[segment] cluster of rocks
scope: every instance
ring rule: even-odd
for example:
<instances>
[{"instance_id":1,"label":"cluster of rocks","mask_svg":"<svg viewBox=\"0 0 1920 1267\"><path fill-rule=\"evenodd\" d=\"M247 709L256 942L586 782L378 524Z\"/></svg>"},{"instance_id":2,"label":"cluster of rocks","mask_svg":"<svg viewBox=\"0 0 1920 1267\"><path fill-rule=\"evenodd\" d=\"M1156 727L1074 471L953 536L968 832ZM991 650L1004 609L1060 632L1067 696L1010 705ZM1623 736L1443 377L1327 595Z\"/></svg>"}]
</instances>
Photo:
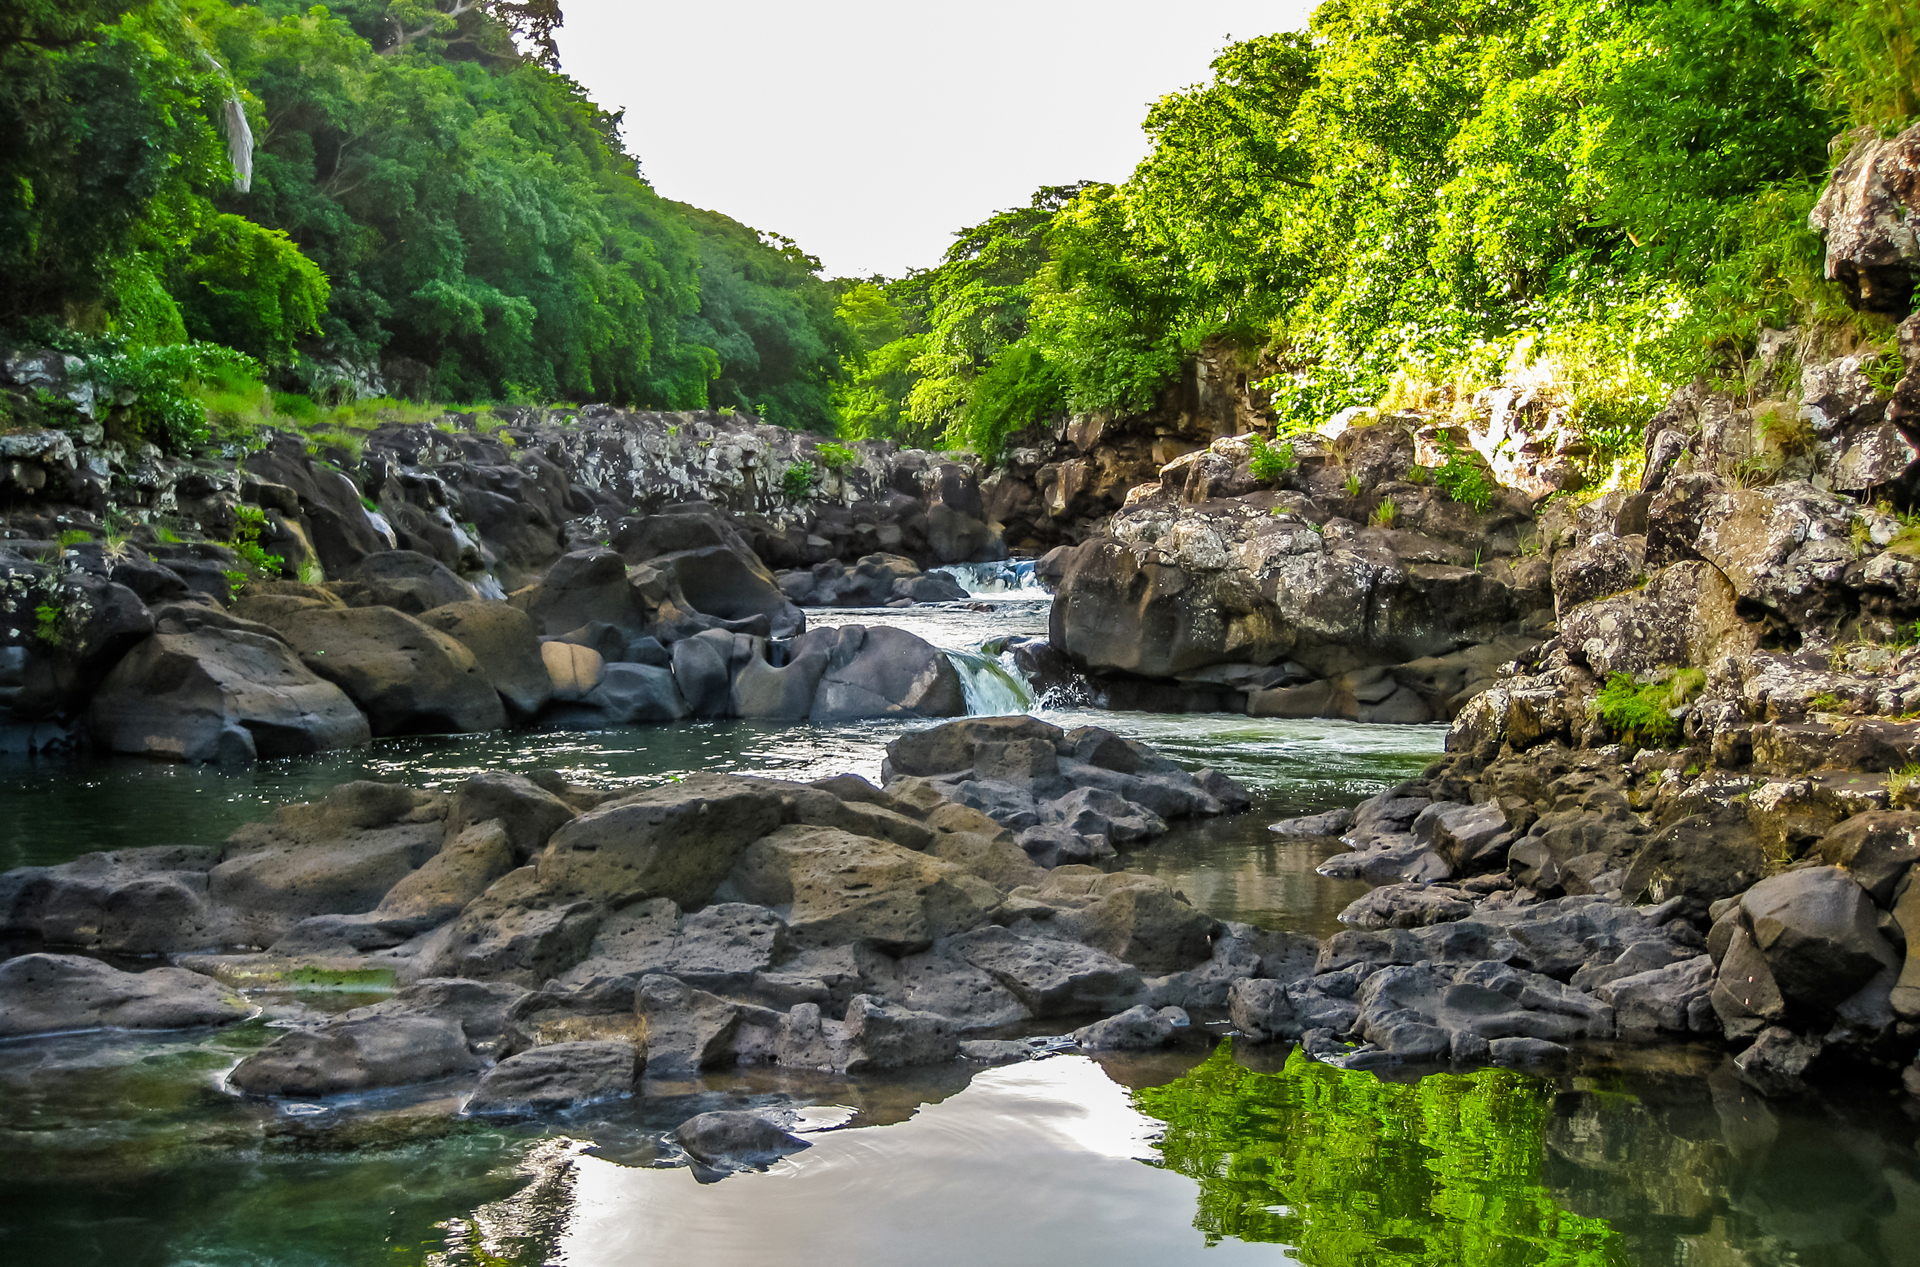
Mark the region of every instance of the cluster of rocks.
<instances>
[{"instance_id":1,"label":"cluster of rocks","mask_svg":"<svg viewBox=\"0 0 1920 1267\"><path fill-rule=\"evenodd\" d=\"M973 720L908 735L890 745L882 776L889 781L905 776L923 779L953 801L979 810L1010 831L1031 858L1049 868L1065 863L1098 863L1116 857L1116 846L1142 843L1167 831L1168 820L1240 812L1250 807L1247 793L1230 777L1208 768L1191 774L1141 742L1122 739L1101 727L1082 727L1067 731L1033 716Z\"/></svg>"},{"instance_id":2,"label":"cluster of rocks","mask_svg":"<svg viewBox=\"0 0 1920 1267\"><path fill-rule=\"evenodd\" d=\"M946 794L1022 765L1041 794L1078 777L1126 819L1245 806L1245 796L1220 776L1188 776L1150 750L1097 730L1073 732L1002 719L954 722L895 741L883 788L849 775L807 784L708 773L634 792L592 790L551 775L478 774L446 793L373 782L346 783L315 803L288 805L217 847L132 849L0 874L0 938L41 949L0 965L0 1031L13 1035L88 1028L224 1023L251 1014L233 989L331 974L395 981L398 991L374 1005L318 1020L309 1015L240 1063L228 1082L259 1096L319 1097L455 1078L472 1083L466 1113L533 1114L631 1094L720 1064L759 1063L845 1074L1029 1053L1031 1045L996 1035L1063 1019L1119 1015L1085 1032L1088 1047L1158 1045L1187 1023L1185 1008L1224 1009L1232 983L1248 976L1298 974L1318 951L1313 940L1218 922L1154 877L1075 864L1045 869L994 818ZM126 973L75 953L166 956L180 966Z\"/></svg>"},{"instance_id":3,"label":"cluster of rocks","mask_svg":"<svg viewBox=\"0 0 1920 1267\"><path fill-rule=\"evenodd\" d=\"M812 632L726 514L703 502L619 520L608 544L565 553L539 578L504 598L491 597L431 556L398 548L368 553L327 583L253 582L235 596L217 558L191 566L128 546L73 545L40 562L0 548L8 646L0 647L0 697L13 721L0 729L0 747L30 751L85 739L109 751L188 761L232 761L312 753L390 735L482 732L510 725L604 726L722 716L814 721L877 716L947 717L967 711L960 680L948 657L914 634L855 626Z\"/></svg>"},{"instance_id":4,"label":"cluster of rocks","mask_svg":"<svg viewBox=\"0 0 1920 1267\"><path fill-rule=\"evenodd\" d=\"M1325 874L1363 877L1379 885L1341 912L1346 931L1322 947L1316 976L1295 984L1249 983L1235 993L1235 1023L1246 1033L1303 1039L1310 1049L1341 1039L1368 1043L1354 1058L1532 1058L1573 1037L1722 1038L1733 1048L1740 1077L1768 1095L1796 1091L1813 1067L1900 1069L1920 1093L1920 967L1908 958L1920 932L1920 905L1910 898L1909 868L1920 856L1920 813L1888 809L1884 780L1853 779L1852 804L1809 842L1807 818L1790 802L1754 795L1749 780L1677 779L1666 754L1644 751L1630 760L1618 745L1579 750L1549 743L1485 760L1464 752L1354 809L1275 825L1284 832L1339 836L1350 851L1323 864Z\"/></svg>"},{"instance_id":5,"label":"cluster of rocks","mask_svg":"<svg viewBox=\"0 0 1920 1267\"><path fill-rule=\"evenodd\" d=\"M924 602L960 601L970 596L960 583L942 572L923 572L911 559L898 555L877 553L859 559L851 569L838 560L825 560L808 569L780 572L775 579L781 590L792 602L804 607L905 607Z\"/></svg>"}]
</instances>

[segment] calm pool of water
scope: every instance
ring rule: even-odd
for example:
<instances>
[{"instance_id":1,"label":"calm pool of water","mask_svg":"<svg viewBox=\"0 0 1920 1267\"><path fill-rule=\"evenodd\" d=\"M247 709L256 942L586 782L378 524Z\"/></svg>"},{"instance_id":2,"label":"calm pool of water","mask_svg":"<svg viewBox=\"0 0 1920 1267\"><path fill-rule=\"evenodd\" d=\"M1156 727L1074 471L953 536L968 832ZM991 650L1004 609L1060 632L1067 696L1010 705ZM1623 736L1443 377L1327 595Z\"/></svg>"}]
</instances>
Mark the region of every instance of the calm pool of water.
<instances>
[{"instance_id":1,"label":"calm pool of water","mask_svg":"<svg viewBox=\"0 0 1920 1267\"><path fill-rule=\"evenodd\" d=\"M219 1033L76 1036L0 1044L0 1238L8 1262L164 1267L371 1264L1008 1264L1297 1262L1316 1266L1910 1264L1920 1260L1920 1129L1904 1096L1836 1087L1806 1102L1762 1103L1731 1077L1717 1049L1585 1050L1574 1067L1544 1075L1492 1070L1398 1079L1320 1066L1282 1048L1238 1049L1197 1031L1177 1050L1134 1059L1067 1057L979 1072L957 1067L858 1082L769 1070L726 1071L563 1121L505 1127L458 1120L456 1087L421 1087L332 1106L256 1104L226 1094L221 1075L274 1031L262 1020ZM359 752L226 772L92 759L0 765L0 867L57 862L97 848L215 842L273 808L358 776L445 787L477 770L552 768L596 785L644 784L700 769L810 778L847 771L873 776L902 723L780 727L733 722L610 731L390 741ZM1153 744L1187 765L1223 768L1254 791L1253 814L1181 827L1122 862L1165 877L1216 916L1325 934L1358 888L1313 873L1327 847L1274 836L1269 821L1356 800L1420 770L1441 749L1443 729L1069 711L1043 714L1060 725L1100 724ZM767 1171L702 1185L689 1170L659 1168L661 1134L698 1110L746 1105L796 1109L815 1144ZM1014 598L995 613L951 609L845 615L907 625L949 648L1044 628L1045 604ZM332 1010L365 1000L334 995L279 1000Z\"/></svg>"}]
</instances>

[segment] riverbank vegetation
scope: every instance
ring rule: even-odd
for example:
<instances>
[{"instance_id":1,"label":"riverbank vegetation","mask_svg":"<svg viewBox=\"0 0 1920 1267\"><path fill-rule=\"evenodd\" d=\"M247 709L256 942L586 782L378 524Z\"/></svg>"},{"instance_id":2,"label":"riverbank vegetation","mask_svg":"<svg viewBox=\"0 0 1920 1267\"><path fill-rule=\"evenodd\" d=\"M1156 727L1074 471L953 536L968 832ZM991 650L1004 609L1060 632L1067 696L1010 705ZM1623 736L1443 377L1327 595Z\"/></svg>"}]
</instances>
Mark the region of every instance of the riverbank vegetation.
<instances>
[{"instance_id":1,"label":"riverbank vegetation","mask_svg":"<svg viewBox=\"0 0 1920 1267\"><path fill-rule=\"evenodd\" d=\"M14 344L49 345L86 359L100 391L150 390L156 405L131 421L140 437L177 450L191 439L194 387L244 374L324 406L364 396L515 403L598 400L666 408L732 407L788 426L832 430L828 390L852 344L816 262L788 240L658 196L625 146L621 116L601 109L555 66L556 4L348 0L316 8L294 0L35 0L0 22L0 131L21 140L0 154L0 327ZM163 361L162 382L128 384Z\"/></svg>"},{"instance_id":2,"label":"riverbank vegetation","mask_svg":"<svg viewBox=\"0 0 1920 1267\"><path fill-rule=\"evenodd\" d=\"M0 335L16 346L50 345L86 359L98 392L138 400L121 425L176 451L202 433L194 397L243 377L321 408L364 397L516 404L599 401L655 408L726 408L792 427L995 453L1020 429L1068 411L1149 409L1201 350L1233 363L1289 431L1356 405L1456 407L1488 383L1523 381L1559 399L1599 455L1630 449L1660 400L1693 375L1738 373L1760 328L1795 323L1853 345L1886 343L1890 321L1854 314L1826 279L1808 214L1849 128L1891 132L1920 118L1917 0L1631 0L1325 0L1305 31L1264 35L1226 47L1207 82L1165 95L1146 114L1151 151L1124 183L1056 185L959 233L940 264L898 279L829 280L795 242L659 196L626 146L627 120L600 107L558 69L556 0L32 0L0 20L0 127L20 141L0 151Z\"/></svg>"},{"instance_id":3,"label":"riverbank vegetation","mask_svg":"<svg viewBox=\"0 0 1920 1267\"><path fill-rule=\"evenodd\" d=\"M1821 243L1806 220L1833 161L1832 137L1863 125L1886 134L1918 120L1920 6L1906 0L1841 5L1830 0L1645 0L1604 6L1580 0L1327 0L1304 32L1264 36L1227 47L1208 82L1161 98L1144 121L1153 149L1126 182L1040 190L1031 203L963 231L938 268L856 290L868 332L890 323L900 332L853 363L848 424L871 434L936 435L992 451L1018 428L1060 411L1148 408L1193 353L1210 345L1234 355L1268 394L1283 428L1314 426L1348 405L1456 403L1494 380L1524 378L1560 395L1596 450L1623 450L1677 383L1742 362L1761 326L1845 326L1852 341L1886 340L1891 322L1852 314L1822 271Z\"/></svg>"}]
</instances>

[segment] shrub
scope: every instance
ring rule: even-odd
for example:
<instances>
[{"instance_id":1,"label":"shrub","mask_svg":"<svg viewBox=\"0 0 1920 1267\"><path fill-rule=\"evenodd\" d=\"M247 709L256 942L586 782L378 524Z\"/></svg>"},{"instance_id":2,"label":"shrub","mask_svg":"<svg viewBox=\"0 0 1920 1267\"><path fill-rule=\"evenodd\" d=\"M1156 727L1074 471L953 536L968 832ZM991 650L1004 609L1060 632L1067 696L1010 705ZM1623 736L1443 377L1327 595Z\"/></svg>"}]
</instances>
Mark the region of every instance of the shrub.
<instances>
[{"instance_id":1,"label":"shrub","mask_svg":"<svg viewBox=\"0 0 1920 1267\"><path fill-rule=\"evenodd\" d=\"M228 544L245 565L245 570L228 570L225 574L232 589L237 589L255 576L276 577L284 572L285 562L282 556L267 553L259 543L259 538L267 523L265 511L257 506L243 505L236 508L237 524L232 540Z\"/></svg>"},{"instance_id":2,"label":"shrub","mask_svg":"<svg viewBox=\"0 0 1920 1267\"><path fill-rule=\"evenodd\" d=\"M816 455L821 465L830 470L838 471L856 463L859 455L852 447L830 442L824 442L816 445Z\"/></svg>"},{"instance_id":3,"label":"shrub","mask_svg":"<svg viewBox=\"0 0 1920 1267\"><path fill-rule=\"evenodd\" d=\"M1250 469L1255 478L1264 483L1276 482L1297 465L1294 449L1291 443L1271 444L1264 438L1256 435L1250 441L1251 454Z\"/></svg>"},{"instance_id":4,"label":"shrub","mask_svg":"<svg viewBox=\"0 0 1920 1267\"><path fill-rule=\"evenodd\" d=\"M1664 680L1642 683L1628 674L1618 673L1611 676L1594 701L1594 711L1617 734L1643 746L1666 747L1678 736L1679 723L1671 713L1692 700L1705 684L1705 673L1699 669L1682 668Z\"/></svg>"},{"instance_id":5,"label":"shrub","mask_svg":"<svg viewBox=\"0 0 1920 1267\"><path fill-rule=\"evenodd\" d=\"M1455 502L1467 505L1478 513L1484 513L1491 507L1495 486L1477 456L1463 450L1443 432L1438 441L1446 461L1432 472L1435 483Z\"/></svg>"},{"instance_id":6,"label":"shrub","mask_svg":"<svg viewBox=\"0 0 1920 1267\"><path fill-rule=\"evenodd\" d=\"M790 464L782 474L781 491L788 501L798 502L808 500L813 496L818 480L818 474L815 468L808 463L796 461Z\"/></svg>"}]
</instances>

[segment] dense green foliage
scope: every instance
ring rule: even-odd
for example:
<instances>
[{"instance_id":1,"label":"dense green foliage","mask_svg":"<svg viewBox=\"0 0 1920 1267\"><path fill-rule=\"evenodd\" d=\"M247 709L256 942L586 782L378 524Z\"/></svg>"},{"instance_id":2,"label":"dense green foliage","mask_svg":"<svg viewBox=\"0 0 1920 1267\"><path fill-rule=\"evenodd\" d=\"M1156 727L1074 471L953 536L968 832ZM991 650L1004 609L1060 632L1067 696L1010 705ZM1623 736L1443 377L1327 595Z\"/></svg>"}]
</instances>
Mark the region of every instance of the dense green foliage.
<instances>
[{"instance_id":1,"label":"dense green foliage","mask_svg":"<svg viewBox=\"0 0 1920 1267\"><path fill-rule=\"evenodd\" d=\"M1909 0L1624 0L1325 0L1304 32L1260 36L1223 50L1211 81L1161 98L1144 121L1153 149L1126 183L1045 190L1031 204L964 231L941 266L885 288L903 333L867 353L867 364L912 377L904 392L863 411L870 425L995 449L1009 429L1056 409L1141 409L1172 379L1184 354L1214 343L1264 357L1276 409L1286 425L1314 425L1346 405L1376 403L1398 386L1432 403L1516 370L1552 382L1600 453L1624 450L1673 384L1748 346L1759 326L1843 318L1837 290L1821 278L1818 240L1805 219L1829 166L1828 140L1849 125L1896 129L1920 117L1914 89L1920 8Z\"/></svg>"},{"instance_id":2,"label":"dense green foliage","mask_svg":"<svg viewBox=\"0 0 1920 1267\"><path fill-rule=\"evenodd\" d=\"M1699 669L1683 668L1666 677L1650 682L1641 682L1625 673L1614 673L1593 699L1593 711L1622 738L1651 747L1666 747L1679 735L1679 721L1671 714L1692 700L1705 685L1705 673Z\"/></svg>"},{"instance_id":3,"label":"dense green foliage","mask_svg":"<svg viewBox=\"0 0 1920 1267\"><path fill-rule=\"evenodd\" d=\"M831 391L854 342L814 261L788 241L658 197L623 146L620 117L603 111L555 67L555 3L346 0L322 8L297 0L31 0L0 21L0 271L0 324L18 340L76 345L86 336L113 336L132 349L215 343L259 360L282 387L327 396L379 369L392 389L421 399L522 401L591 400L674 408L727 405L788 426L833 430Z\"/></svg>"},{"instance_id":4,"label":"dense green foliage","mask_svg":"<svg viewBox=\"0 0 1920 1267\"><path fill-rule=\"evenodd\" d=\"M1318 1267L1452 1267L1520 1267L1523 1263L1607 1267L1632 1261L1625 1246L1605 1221L1573 1215L1558 1205L1540 1177L1552 1088L1523 1074L1490 1069L1468 1075L1433 1074L1413 1082L1395 1082L1313 1061L1296 1050L1279 1073L1259 1074L1233 1063L1230 1044L1222 1044L1208 1060L1172 1084L1134 1092L1135 1107L1168 1125L1159 1147L1165 1165L1200 1184L1195 1225L1213 1243L1225 1238L1286 1245L1296 1261Z\"/></svg>"}]
</instances>

